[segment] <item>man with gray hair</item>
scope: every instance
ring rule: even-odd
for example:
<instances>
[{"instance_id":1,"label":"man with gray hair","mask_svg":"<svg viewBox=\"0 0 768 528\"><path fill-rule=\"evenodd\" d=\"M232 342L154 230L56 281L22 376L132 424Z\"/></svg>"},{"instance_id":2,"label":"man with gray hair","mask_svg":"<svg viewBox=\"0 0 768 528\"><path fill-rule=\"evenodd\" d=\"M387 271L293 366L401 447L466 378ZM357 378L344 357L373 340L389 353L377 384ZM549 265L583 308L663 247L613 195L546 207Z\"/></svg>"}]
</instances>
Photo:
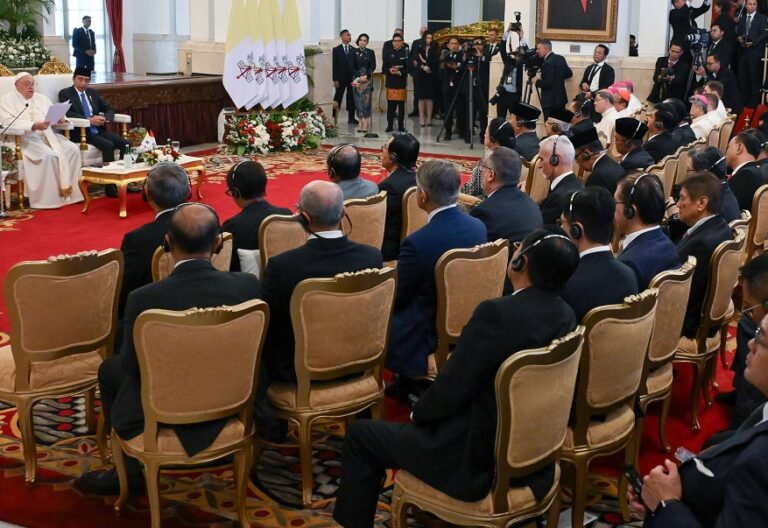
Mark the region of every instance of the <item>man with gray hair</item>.
<instances>
[{"instance_id":1,"label":"man with gray hair","mask_svg":"<svg viewBox=\"0 0 768 528\"><path fill-rule=\"evenodd\" d=\"M575 150L568 136L551 136L541 141L539 163L541 163L543 175L550 181L550 189L549 193L540 206L544 226L557 224L565 201L572 192L583 189L583 185L573 172L572 169L575 156Z\"/></svg>"},{"instance_id":2,"label":"man with gray hair","mask_svg":"<svg viewBox=\"0 0 768 528\"><path fill-rule=\"evenodd\" d=\"M440 160L430 160L423 163L416 172L417 200L418 206L428 213L428 223L422 228L404 239L398 261L398 284L386 362L386 367L398 376L396 383L387 390L389 395L405 399L417 387L414 378L427 374L427 357L436 347L436 334L435 321L437 306L437 298L434 271L437 261L446 251L457 248L466 248L487 242L486 226L479 220L471 217L457 208L460 180L459 172L453 163Z\"/></svg>"}]
</instances>

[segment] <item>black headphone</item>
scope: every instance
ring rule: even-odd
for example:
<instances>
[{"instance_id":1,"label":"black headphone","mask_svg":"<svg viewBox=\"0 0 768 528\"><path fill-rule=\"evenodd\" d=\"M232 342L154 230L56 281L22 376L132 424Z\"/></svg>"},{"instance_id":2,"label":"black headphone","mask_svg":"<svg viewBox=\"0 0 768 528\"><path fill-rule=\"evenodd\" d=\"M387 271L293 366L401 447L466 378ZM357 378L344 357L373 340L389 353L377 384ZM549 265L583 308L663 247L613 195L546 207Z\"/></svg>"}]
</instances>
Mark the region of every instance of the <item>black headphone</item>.
<instances>
[{"instance_id":1,"label":"black headphone","mask_svg":"<svg viewBox=\"0 0 768 528\"><path fill-rule=\"evenodd\" d=\"M560 125L557 123L551 123L550 126L554 132L560 132Z\"/></svg>"},{"instance_id":2,"label":"black headphone","mask_svg":"<svg viewBox=\"0 0 768 528\"><path fill-rule=\"evenodd\" d=\"M494 142L498 143L498 136L500 132L504 127L509 125L510 126L508 121L505 120L497 129L495 133L493 134L492 138Z\"/></svg>"},{"instance_id":3,"label":"black headphone","mask_svg":"<svg viewBox=\"0 0 768 528\"><path fill-rule=\"evenodd\" d=\"M569 206L569 233L574 240L578 240L582 235L582 227L575 223L575 219L573 209L574 200L579 191L575 191L571 196Z\"/></svg>"},{"instance_id":4,"label":"black headphone","mask_svg":"<svg viewBox=\"0 0 768 528\"><path fill-rule=\"evenodd\" d=\"M628 138L623 140L623 141L625 145L629 145L634 140L634 136L637 134L640 129L642 125L642 122L638 120L638 124L635 131L632 133L631 137Z\"/></svg>"},{"instance_id":5,"label":"black headphone","mask_svg":"<svg viewBox=\"0 0 768 528\"><path fill-rule=\"evenodd\" d=\"M584 150L581 154L580 156L583 161L588 161L592 157L597 156L603 153L605 151L603 150L593 153L586 150Z\"/></svg>"},{"instance_id":6,"label":"black headphone","mask_svg":"<svg viewBox=\"0 0 768 528\"><path fill-rule=\"evenodd\" d=\"M639 183L649 173L642 173L633 183L624 205L624 215L627 220L631 219L635 217L635 211L632 207L633 200L633 196L635 189Z\"/></svg>"},{"instance_id":7,"label":"black headphone","mask_svg":"<svg viewBox=\"0 0 768 528\"><path fill-rule=\"evenodd\" d=\"M559 157L556 153L556 146L560 136L558 135L555 139L553 145L552 153L549 159L550 164L554 167L555 166L559 165L560 161Z\"/></svg>"},{"instance_id":8,"label":"black headphone","mask_svg":"<svg viewBox=\"0 0 768 528\"><path fill-rule=\"evenodd\" d=\"M328 166L327 171L330 178L335 174L336 169L335 168L336 159L340 151L347 146L351 147L357 151L357 147L350 143L342 143L333 148L330 153L328 160Z\"/></svg>"},{"instance_id":9,"label":"black headphone","mask_svg":"<svg viewBox=\"0 0 768 528\"><path fill-rule=\"evenodd\" d=\"M721 157L711 164L705 171L705 172L709 172L723 161L726 160L726 156L721 156ZM762 144L766 146L766 143Z\"/></svg>"},{"instance_id":10,"label":"black headphone","mask_svg":"<svg viewBox=\"0 0 768 528\"><path fill-rule=\"evenodd\" d=\"M573 241L564 235L551 233L553 234L548 234L538 239L528 246L522 249L518 255L512 259L510 266L513 271L520 272L523 268L527 259L525 258L525 254L546 240L553 238L558 238L566 240L573 245Z\"/></svg>"},{"instance_id":11,"label":"black headphone","mask_svg":"<svg viewBox=\"0 0 768 528\"><path fill-rule=\"evenodd\" d=\"M241 161L235 165L231 172L227 176L227 187L231 194L232 198L237 199L241 199L242 195L240 190L236 183L236 177L237 171L239 167L245 161Z\"/></svg>"},{"instance_id":12,"label":"black headphone","mask_svg":"<svg viewBox=\"0 0 768 528\"><path fill-rule=\"evenodd\" d=\"M585 107L589 104L591 104L591 100L589 99L585 99L578 110L576 111L574 115L578 117L582 116L584 112Z\"/></svg>"},{"instance_id":13,"label":"black headphone","mask_svg":"<svg viewBox=\"0 0 768 528\"><path fill-rule=\"evenodd\" d=\"M186 206L198 205L206 208L213 213L217 224L217 236L221 235L221 225L219 217L215 209L209 205L201 202L185 202L173 208L168 219L168 226L170 227L173 218L177 211ZM171 248L166 237L163 238L162 247L163 251L167 253L171 251ZM214 250L214 253L218 254L222 248L221 240L219 242ZM167 236L170 229L166 228L166 234Z\"/></svg>"}]
</instances>

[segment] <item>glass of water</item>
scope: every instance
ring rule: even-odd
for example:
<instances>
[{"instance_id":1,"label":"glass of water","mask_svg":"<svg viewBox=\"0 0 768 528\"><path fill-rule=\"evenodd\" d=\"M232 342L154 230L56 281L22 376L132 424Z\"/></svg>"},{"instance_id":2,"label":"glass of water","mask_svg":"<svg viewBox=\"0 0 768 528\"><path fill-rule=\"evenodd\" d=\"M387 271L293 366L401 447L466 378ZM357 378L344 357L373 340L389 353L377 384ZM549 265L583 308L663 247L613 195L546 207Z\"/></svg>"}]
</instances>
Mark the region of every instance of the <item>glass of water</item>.
<instances>
[{"instance_id":1,"label":"glass of water","mask_svg":"<svg viewBox=\"0 0 768 528\"><path fill-rule=\"evenodd\" d=\"M133 163L136 163L140 153L139 151L139 147L131 147L130 152L130 156Z\"/></svg>"},{"instance_id":2,"label":"glass of water","mask_svg":"<svg viewBox=\"0 0 768 528\"><path fill-rule=\"evenodd\" d=\"M171 144L172 149L177 152L180 152L180 141L176 140L177 141L172 141Z\"/></svg>"}]
</instances>

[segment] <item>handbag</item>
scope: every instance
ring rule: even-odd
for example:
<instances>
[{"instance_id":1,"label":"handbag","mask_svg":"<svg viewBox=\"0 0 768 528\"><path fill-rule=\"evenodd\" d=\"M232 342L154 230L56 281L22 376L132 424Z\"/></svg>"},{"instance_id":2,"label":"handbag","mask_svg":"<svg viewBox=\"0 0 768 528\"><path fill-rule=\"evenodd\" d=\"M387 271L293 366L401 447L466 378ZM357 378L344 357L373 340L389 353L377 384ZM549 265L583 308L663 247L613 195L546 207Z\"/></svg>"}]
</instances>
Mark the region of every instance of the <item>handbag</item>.
<instances>
[{"instance_id":1,"label":"handbag","mask_svg":"<svg viewBox=\"0 0 768 528\"><path fill-rule=\"evenodd\" d=\"M406 101L407 95L405 88L387 88L386 97L388 101Z\"/></svg>"}]
</instances>

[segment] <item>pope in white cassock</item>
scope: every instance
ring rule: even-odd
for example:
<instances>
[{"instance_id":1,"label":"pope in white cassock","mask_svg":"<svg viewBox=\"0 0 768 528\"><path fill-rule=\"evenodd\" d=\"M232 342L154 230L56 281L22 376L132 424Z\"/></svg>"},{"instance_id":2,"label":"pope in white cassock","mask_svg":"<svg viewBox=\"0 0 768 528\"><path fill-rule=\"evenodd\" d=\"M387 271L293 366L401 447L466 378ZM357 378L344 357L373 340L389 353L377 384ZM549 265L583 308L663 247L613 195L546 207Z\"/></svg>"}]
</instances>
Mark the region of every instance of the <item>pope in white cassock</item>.
<instances>
[{"instance_id":1,"label":"pope in white cassock","mask_svg":"<svg viewBox=\"0 0 768 528\"><path fill-rule=\"evenodd\" d=\"M29 198L30 207L42 209L58 208L71 203L82 201L83 197L77 183L82 163L79 147L62 135L54 133L49 122L44 120L52 103L46 96L35 92L34 79L29 73L19 73L15 79L15 90L0 99L0 123L7 127L15 117L20 115L10 129L24 131L22 138L24 194Z\"/></svg>"}]
</instances>

